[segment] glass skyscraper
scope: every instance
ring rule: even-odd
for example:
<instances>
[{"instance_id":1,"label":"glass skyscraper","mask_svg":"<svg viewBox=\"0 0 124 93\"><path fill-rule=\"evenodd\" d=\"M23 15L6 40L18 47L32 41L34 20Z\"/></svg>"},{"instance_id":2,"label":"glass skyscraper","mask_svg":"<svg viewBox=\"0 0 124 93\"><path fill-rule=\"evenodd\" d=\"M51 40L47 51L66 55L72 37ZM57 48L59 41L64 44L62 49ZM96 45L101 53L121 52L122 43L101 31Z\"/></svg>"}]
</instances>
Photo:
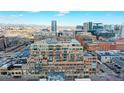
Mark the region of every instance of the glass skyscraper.
<instances>
[{"instance_id":1,"label":"glass skyscraper","mask_svg":"<svg viewBox=\"0 0 124 93\"><path fill-rule=\"evenodd\" d=\"M56 20L52 20L51 25L51 31L53 32L57 32L57 21Z\"/></svg>"}]
</instances>

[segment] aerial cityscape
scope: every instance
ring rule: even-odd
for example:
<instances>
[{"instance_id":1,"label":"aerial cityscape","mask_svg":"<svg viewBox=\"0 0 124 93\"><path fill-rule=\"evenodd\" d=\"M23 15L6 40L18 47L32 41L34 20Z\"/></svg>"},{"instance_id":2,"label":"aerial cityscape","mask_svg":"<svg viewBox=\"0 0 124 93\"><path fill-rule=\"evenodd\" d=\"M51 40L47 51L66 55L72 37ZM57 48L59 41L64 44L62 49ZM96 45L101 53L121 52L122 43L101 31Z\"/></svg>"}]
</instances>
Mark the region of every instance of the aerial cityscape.
<instances>
[{"instance_id":1,"label":"aerial cityscape","mask_svg":"<svg viewBox=\"0 0 124 93\"><path fill-rule=\"evenodd\" d=\"M0 81L124 81L124 11L0 11Z\"/></svg>"}]
</instances>

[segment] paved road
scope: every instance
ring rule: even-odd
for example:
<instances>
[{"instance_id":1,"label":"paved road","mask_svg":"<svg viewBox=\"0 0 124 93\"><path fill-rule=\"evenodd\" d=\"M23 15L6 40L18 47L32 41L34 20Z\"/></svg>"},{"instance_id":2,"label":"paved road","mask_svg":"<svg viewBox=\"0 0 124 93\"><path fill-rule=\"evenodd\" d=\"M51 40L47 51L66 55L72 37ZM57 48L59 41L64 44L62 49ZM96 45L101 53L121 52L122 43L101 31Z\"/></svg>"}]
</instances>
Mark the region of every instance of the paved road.
<instances>
[{"instance_id":1,"label":"paved road","mask_svg":"<svg viewBox=\"0 0 124 93\"><path fill-rule=\"evenodd\" d=\"M96 74L95 76L91 77L91 80L94 80L94 81L121 81L122 79L118 78L118 75L113 71L105 65L101 63L101 64L98 65L99 69L101 69L102 71L99 71L99 73ZM102 72L103 71L103 72Z\"/></svg>"},{"instance_id":2,"label":"paved road","mask_svg":"<svg viewBox=\"0 0 124 93\"><path fill-rule=\"evenodd\" d=\"M109 74L116 75L118 75L116 73L109 68L104 64L99 64L98 66L100 70L101 68L104 72L105 73L109 75Z\"/></svg>"}]
</instances>

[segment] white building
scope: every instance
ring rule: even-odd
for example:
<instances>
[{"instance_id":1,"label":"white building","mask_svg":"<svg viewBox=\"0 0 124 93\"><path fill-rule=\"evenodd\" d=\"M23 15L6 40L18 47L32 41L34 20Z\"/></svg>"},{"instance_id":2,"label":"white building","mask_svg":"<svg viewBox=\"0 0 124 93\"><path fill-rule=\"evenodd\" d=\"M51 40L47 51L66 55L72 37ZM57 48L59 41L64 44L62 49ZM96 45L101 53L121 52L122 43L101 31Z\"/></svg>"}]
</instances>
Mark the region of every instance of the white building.
<instances>
[{"instance_id":1,"label":"white building","mask_svg":"<svg viewBox=\"0 0 124 93\"><path fill-rule=\"evenodd\" d=\"M84 23L83 24L83 28L85 32L86 32L92 29L92 22L86 22Z\"/></svg>"},{"instance_id":2,"label":"white building","mask_svg":"<svg viewBox=\"0 0 124 93\"><path fill-rule=\"evenodd\" d=\"M124 24L121 25L120 37L120 38L124 38Z\"/></svg>"}]
</instances>

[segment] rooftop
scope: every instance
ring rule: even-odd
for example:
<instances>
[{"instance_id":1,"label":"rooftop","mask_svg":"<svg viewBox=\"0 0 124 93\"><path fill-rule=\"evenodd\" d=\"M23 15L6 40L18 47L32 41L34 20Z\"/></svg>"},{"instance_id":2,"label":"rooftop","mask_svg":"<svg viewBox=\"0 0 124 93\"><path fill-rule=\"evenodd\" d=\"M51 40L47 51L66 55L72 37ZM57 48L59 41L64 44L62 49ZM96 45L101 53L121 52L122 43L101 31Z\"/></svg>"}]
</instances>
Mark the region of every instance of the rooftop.
<instances>
[{"instance_id":1,"label":"rooftop","mask_svg":"<svg viewBox=\"0 0 124 93\"><path fill-rule=\"evenodd\" d=\"M70 43L72 44L76 44L80 45L80 44L76 39L72 39Z\"/></svg>"},{"instance_id":2,"label":"rooftop","mask_svg":"<svg viewBox=\"0 0 124 93\"><path fill-rule=\"evenodd\" d=\"M121 39L115 39L114 42L123 42L124 44L124 38L119 38Z\"/></svg>"},{"instance_id":3,"label":"rooftop","mask_svg":"<svg viewBox=\"0 0 124 93\"><path fill-rule=\"evenodd\" d=\"M91 53L86 53L81 55L85 56L95 56L95 54Z\"/></svg>"},{"instance_id":4,"label":"rooftop","mask_svg":"<svg viewBox=\"0 0 124 93\"><path fill-rule=\"evenodd\" d=\"M81 45L76 39L72 39L68 41L62 41L58 40L55 38L48 38L48 39L40 41L38 41L31 45L42 45L40 44L49 45L73 45L71 46L76 45Z\"/></svg>"},{"instance_id":5,"label":"rooftop","mask_svg":"<svg viewBox=\"0 0 124 93\"><path fill-rule=\"evenodd\" d=\"M110 56L123 57L124 56L124 52L114 51L96 51L97 54L101 56Z\"/></svg>"}]
</instances>

